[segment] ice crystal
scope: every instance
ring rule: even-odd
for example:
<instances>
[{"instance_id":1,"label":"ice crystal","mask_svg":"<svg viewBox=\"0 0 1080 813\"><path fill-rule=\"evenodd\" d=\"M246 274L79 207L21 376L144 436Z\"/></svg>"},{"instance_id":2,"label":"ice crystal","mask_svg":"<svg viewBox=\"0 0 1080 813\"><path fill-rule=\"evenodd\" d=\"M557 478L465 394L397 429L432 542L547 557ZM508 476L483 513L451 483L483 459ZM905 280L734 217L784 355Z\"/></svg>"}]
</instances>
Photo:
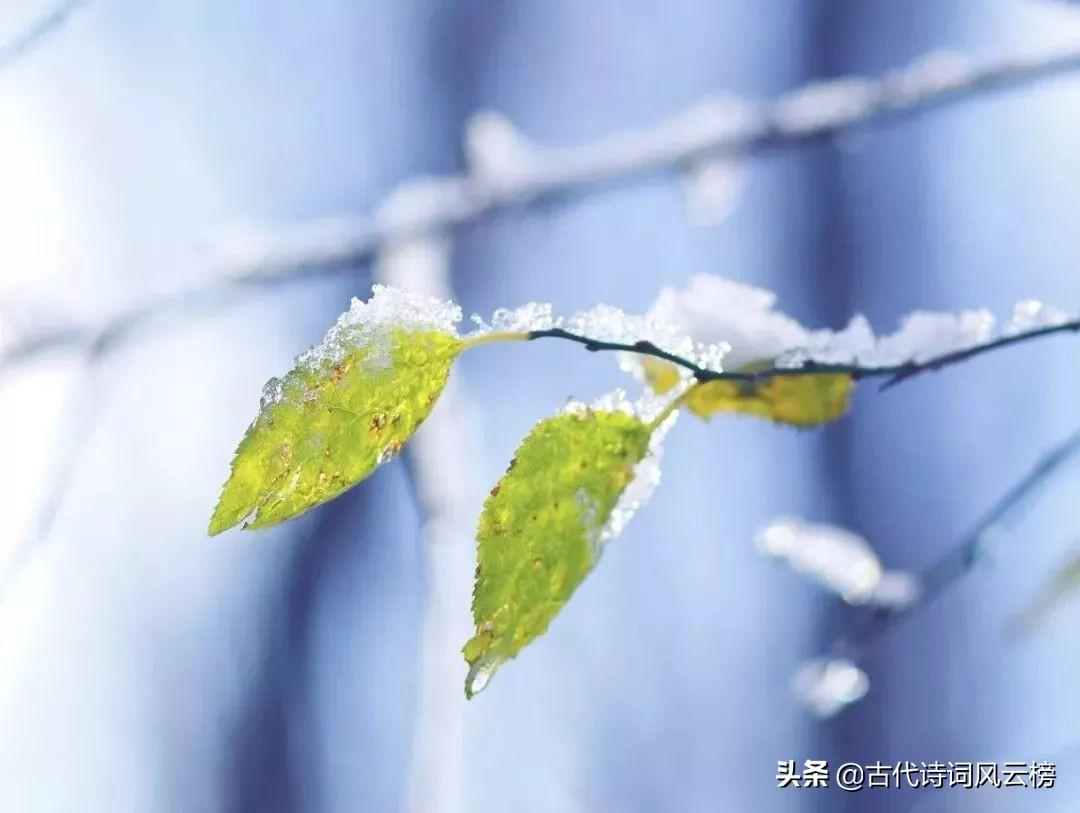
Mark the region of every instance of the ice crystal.
<instances>
[{"instance_id":1,"label":"ice crystal","mask_svg":"<svg viewBox=\"0 0 1080 813\"><path fill-rule=\"evenodd\" d=\"M633 478L620 495L612 512L599 535L598 543L600 550L611 540L619 536L633 516L651 497L661 479L661 460L664 437L678 417L678 411L673 411L659 424L650 437L648 451L645 457L635 465Z\"/></svg>"},{"instance_id":2,"label":"ice crystal","mask_svg":"<svg viewBox=\"0 0 1080 813\"><path fill-rule=\"evenodd\" d=\"M436 331L457 337L457 324L461 319L461 309L452 302L411 294L396 288L377 284L373 286L372 295L367 301L352 298L350 309L341 315L319 345L314 346L297 358L297 365L312 370L340 361L350 349L361 344L367 346L371 363L376 367L389 363L390 337L392 331L414 332L423 331Z\"/></svg>"},{"instance_id":3,"label":"ice crystal","mask_svg":"<svg viewBox=\"0 0 1080 813\"><path fill-rule=\"evenodd\" d=\"M550 329L556 326L557 321L550 303L530 302L516 308L502 308L495 310L489 322L474 313L470 319L478 326L474 335L505 332L516 333Z\"/></svg>"},{"instance_id":4,"label":"ice crystal","mask_svg":"<svg viewBox=\"0 0 1080 813\"><path fill-rule=\"evenodd\" d=\"M633 477L621 493L609 518L592 541L595 551L599 554L609 541L619 536L636 511L648 501L661 479L660 461L664 437L677 418L678 410L672 410L653 431L649 439L648 453L635 465ZM581 415L591 411L606 412L620 412L648 424L658 419L668 407L671 399L657 396L647 392L639 399L631 401L623 389L617 389L588 403L571 400L561 412Z\"/></svg>"}]
</instances>

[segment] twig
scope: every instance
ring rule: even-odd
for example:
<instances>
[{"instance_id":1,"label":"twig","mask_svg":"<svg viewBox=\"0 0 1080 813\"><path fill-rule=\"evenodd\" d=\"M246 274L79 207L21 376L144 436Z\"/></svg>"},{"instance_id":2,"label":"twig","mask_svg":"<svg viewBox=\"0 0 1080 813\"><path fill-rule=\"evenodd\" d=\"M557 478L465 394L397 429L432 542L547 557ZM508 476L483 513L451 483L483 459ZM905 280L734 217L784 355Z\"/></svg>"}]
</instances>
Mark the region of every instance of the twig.
<instances>
[{"instance_id":1,"label":"twig","mask_svg":"<svg viewBox=\"0 0 1080 813\"><path fill-rule=\"evenodd\" d=\"M528 333L528 339L559 338L581 344L589 351L620 351L652 356L689 370L699 382L723 380L754 384L776 377L833 374L846 374L857 380L872 378L889 377L881 389L886 389L923 372L938 370L988 352L1022 342L1059 333L1080 331L1080 318L1066 322L1007 335L961 350L947 353L922 361L882 366L865 366L808 362L792 367L772 367L751 371L718 371L702 367L690 360L664 350L647 341L625 343L597 340L559 328L532 331Z\"/></svg>"},{"instance_id":2,"label":"twig","mask_svg":"<svg viewBox=\"0 0 1080 813\"><path fill-rule=\"evenodd\" d=\"M1067 438L1041 457L1033 467L998 500L952 549L923 571L919 580L921 590L916 600L902 608L882 608L875 611L861 628L836 640L829 649L833 656L859 660L892 629L931 604L945 591L973 569L980 559L981 547L986 537L1029 501L1044 484L1067 462L1080 452L1080 427Z\"/></svg>"},{"instance_id":3,"label":"twig","mask_svg":"<svg viewBox=\"0 0 1080 813\"><path fill-rule=\"evenodd\" d=\"M792 147L875 124L917 114L994 90L1021 85L1080 68L1080 45L970 64L957 55L929 54L906 68L871 79L844 79L807 85L768 104L717 105L704 102L648 129L620 134L578 148L529 151L519 167L508 173L476 173L406 183L369 217L332 221L334 228L325 229L326 221L299 226L263 240L254 248L230 260L227 285L237 286L262 279L285 280L360 266L386 245L468 226L490 215L586 194L615 182L630 181L663 171L677 172L714 157L748 156L772 149ZM0 367L28 360L46 350L77 345L85 341L87 332L75 326L25 340L0 356ZM427 189L422 206L392 206L396 193L423 186ZM180 306L189 298L202 295L197 291L158 302L155 311ZM111 328L119 332L131 314L120 314L111 321Z\"/></svg>"},{"instance_id":4,"label":"twig","mask_svg":"<svg viewBox=\"0 0 1080 813\"><path fill-rule=\"evenodd\" d=\"M0 73L13 63L29 53L46 39L60 30L75 11L86 4L89 0L63 0L54 7L6 42L0 44Z\"/></svg>"}]
</instances>

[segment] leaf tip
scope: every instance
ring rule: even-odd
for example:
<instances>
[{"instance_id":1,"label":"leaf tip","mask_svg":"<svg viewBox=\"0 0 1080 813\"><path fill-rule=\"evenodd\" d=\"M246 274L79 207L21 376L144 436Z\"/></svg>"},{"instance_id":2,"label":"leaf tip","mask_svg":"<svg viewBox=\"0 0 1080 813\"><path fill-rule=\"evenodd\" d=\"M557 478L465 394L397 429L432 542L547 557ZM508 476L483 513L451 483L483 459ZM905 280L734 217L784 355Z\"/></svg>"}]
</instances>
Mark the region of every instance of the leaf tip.
<instances>
[{"instance_id":1,"label":"leaf tip","mask_svg":"<svg viewBox=\"0 0 1080 813\"><path fill-rule=\"evenodd\" d=\"M466 699L470 700L477 694L484 690L503 661L488 656L484 656L470 663L470 667L465 684L465 693Z\"/></svg>"}]
</instances>

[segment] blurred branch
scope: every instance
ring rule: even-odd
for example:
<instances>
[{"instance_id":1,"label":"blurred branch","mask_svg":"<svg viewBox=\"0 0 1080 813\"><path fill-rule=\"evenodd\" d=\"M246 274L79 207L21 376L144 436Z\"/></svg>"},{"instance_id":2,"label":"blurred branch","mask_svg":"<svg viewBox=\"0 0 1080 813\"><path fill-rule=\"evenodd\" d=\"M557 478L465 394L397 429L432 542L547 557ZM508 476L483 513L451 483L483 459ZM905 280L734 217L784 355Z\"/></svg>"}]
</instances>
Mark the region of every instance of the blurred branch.
<instances>
[{"instance_id":1,"label":"blurred branch","mask_svg":"<svg viewBox=\"0 0 1080 813\"><path fill-rule=\"evenodd\" d=\"M532 331L527 334L530 340L548 337L565 339L582 345L589 351L620 351L652 356L689 370L699 382L722 380L755 383L778 377L832 374L846 374L855 379L889 377L881 389L886 388L926 371L934 371L1007 346L1059 333L1080 331L1080 318L1070 321L1005 335L984 343L920 361L912 361L886 366L866 366L839 364L826 364L809 361L797 366L783 367L776 366L754 371L718 371L702 367L690 360L664 350L649 341L625 343L596 340L559 328Z\"/></svg>"},{"instance_id":2,"label":"blurred branch","mask_svg":"<svg viewBox=\"0 0 1080 813\"><path fill-rule=\"evenodd\" d=\"M485 216L555 199L562 200L591 192L604 185L666 171L682 172L706 160L746 156L777 148L791 147L960 101L993 90L1026 84L1052 75L1080 69L1080 41L1067 46L973 64L957 53L930 53L905 68L874 78L849 78L812 83L765 104L712 99L689 108L650 128L617 134L580 147L561 149L526 149L520 144L518 159L494 172L480 172L440 179L443 193L427 208L406 219L376 217L357 223L355 230L335 243L309 247L310 254L299 257L307 262L357 263L368 259L383 243L466 226ZM290 234L285 233L242 267L247 272L280 274L293 272L299 255ZM503 132L499 147L509 138Z\"/></svg>"},{"instance_id":3,"label":"blurred branch","mask_svg":"<svg viewBox=\"0 0 1080 813\"><path fill-rule=\"evenodd\" d=\"M229 305L252 291L349 271L351 267L327 265L310 274L277 276L249 275L223 278L207 285L156 298L115 314L98 326L71 325L48 330L13 342L0 350L0 374L11 368L54 351L77 348L82 350L90 361L96 361L108 355L142 328L161 320L194 312L211 311Z\"/></svg>"},{"instance_id":4,"label":"blurred branch","mask_svg":"<svg viewBox=\"0 0 1080 813\"><path fill-rule=\"evenodd\" d=\"M14 543L0 558L0 607L9 595L9 587L49 537L79 462L88 443L101 405L97 390L101 368L100 357L88 351L79 370L80 379L67 394L58 432L57 446L52 455L44 485L45 492L39 503L25 535Z\"/></svg>"},{"instance_id":5,"label":"blurred branch","mask_svg":"<svg viewBox=\"0 0 1080 813\"><path fill-rule=\"evenodd\" d=\"M54 7L7 41L0 44L0 73L16 61L29 53L49 37L61 30L75 11L87 4L88 0L63 0Z\"/></svg>"},{"instance_id":6,"label":"blurred branch","mask_svg":"<svg viewBox=\"0 0 1080 813\"><path fill-rule=\"evenodd\" d=\"M464 700L461 687L465 669L460 647L470 634L469 595L474 568L474 518L469 508L484 491L473 462L479 455L479 422L474 402L460 376L450 380L440 397L440 408L428 417L426 431L418 432L406 449L407 468L422 521L422 551L426 587L422 615L417 682L418 707L414 722L407 797L404 809L410 813L456 813L461 809L464 750ZM379 253L374 276L389 285L406 288L441 300L452 299L450 279L452 241L436 236L397 245Z\"/></svg>"},{"instance_id":7,"label":"blurred branch","mask_svg":"<svg viewBox=\"0 0 1080 813\"><path fill-rule=\"evenodd\" d=\"M266 279L287 280L354 267L370 260L382 247L468 226L487 216L583 195L616 182L626 182L664 171L680 173L716 158L749 156L769 150L792 147L965 100L992 90L1023 85L1080 68L1080 44L971 64L958 54L930 53L909 66L875 78L848 78L809 84L767 104L709 100L649 128L614 135L577 148L541 150L525 146L505 131L494 133L497 150L514 152L477 162L470 173L442 178L417 179L405 183L369 217L314 222L248 241L223 262L223 282L211 284L216 293ZM29 360L45 351L88 343L107 334L126 335L131 321L143 321L147 307L114 316L102 329L65 328L40 336L30 336L0 354L0 368ZM201 290L159 301L149 308L154 314L185 306L190 299L206 296ZM499 120L491 115L478 117L477 123Z\"/></svg>"},{"instance_id":8,"label":"blurred branch","mask_svg":"<svg viewBox=\"0 0 1080 813\"><path fill-rule=\"evenodd\" d=\"M931 604L943 593L969 572L979 561L984 540L1031 500L1044 485L1070 460L1080 452L1080 427L1068 437L1040 458L1034 466L1000 498L992 506L955 546L924 571L920 576L921 592L916 600L901 608L876 610L859 630L836 640L829 650L832 655L853 660L859 660L892 629Z\"/></svg>"}]
</instances>

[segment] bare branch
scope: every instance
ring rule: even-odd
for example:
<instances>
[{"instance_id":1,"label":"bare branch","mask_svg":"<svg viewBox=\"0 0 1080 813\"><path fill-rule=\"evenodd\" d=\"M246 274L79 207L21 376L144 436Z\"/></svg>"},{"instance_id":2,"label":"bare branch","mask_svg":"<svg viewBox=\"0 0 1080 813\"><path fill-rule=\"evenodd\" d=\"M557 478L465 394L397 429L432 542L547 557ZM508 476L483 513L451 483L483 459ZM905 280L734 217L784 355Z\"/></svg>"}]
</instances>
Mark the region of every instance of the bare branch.
<instances>
[{"instance_id":1,"label":"bare branch","mask_svg":"<svg viewBox=\"0 0 1080 813\"><path fill-rule=\"evenodd\" d=\"M54 7L6 42L0 44L0 73L15 62L29 53L49 37L62 29L73 13L86 4L89 0L63 0Z\"/></svg>"},{"instance_id":2,"label":"bare branch","mask_svg":"<svg viewBox=\"0 0 1080 813\"><path fill-rule=\"evenodd\" d=\"M882 608L875 611L861 628L836 640L829 649L831 656L859 660L894 628L928 606L965 575L979 562L982 545L986 538L1033 498L1041 487L1069 461L1080 453L1080 427L1068 437L1040 458L1032 468L989 508L980 520L966 533L954 547L922 572L920 579L921 591L917 600L901 608Z\"/></svg>"}]
</instances>

